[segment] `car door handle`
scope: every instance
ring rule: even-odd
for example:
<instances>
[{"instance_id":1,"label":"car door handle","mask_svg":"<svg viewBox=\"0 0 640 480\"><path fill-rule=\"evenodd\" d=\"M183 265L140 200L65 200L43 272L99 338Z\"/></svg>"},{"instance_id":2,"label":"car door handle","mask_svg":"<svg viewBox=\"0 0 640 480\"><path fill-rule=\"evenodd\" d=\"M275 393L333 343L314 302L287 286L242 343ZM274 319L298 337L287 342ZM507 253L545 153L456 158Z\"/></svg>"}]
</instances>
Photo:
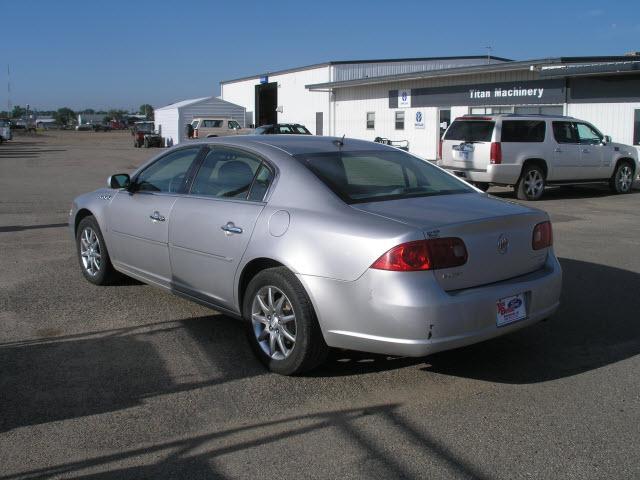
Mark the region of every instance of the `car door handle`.
<instances>
[{"instance_id":1,"label":"car door handle","mask_svg":"<svg viewBox=\"0 0 640 480\"><path fill-rule=\"evenodd\" d=\"M154 211L152 215L149 216L149 218L153 220L155 223L155 221L159 221L163 222L166 220L164 216L161 215L158 211Z\"/></svg>"},{"instance_id":2,"label":"car door handle","mask_svg":"<svg viewBox=\"0 0 640 480\"><path fill-rule=\"evenodd\" d=\"M585 148L585 149L582 150L582 153L590 153L590 150Z\"/></svg>"},{"instance_id":3,"label":"car door handle","mask_svg":"<svg viewBox=\"0 0 640 480\"><path fill-rule=\"evenodd\" d=\"M554 152L557 153L562 153L562 149L558 147L556 148L555 148Z\"/></svg>"},{"instance_id":4,"label":"car door handle","mask_svg":"<svg viewBox=\"0 0 640 480\"><path fill-rule=\"evenodd\" d=\"M233 222L228 222L226 225L222 226L221 225L221 229L226 232L224 233L230 234L234 233L237 234L241 234L244 230L240 227L236 227Z\"/></svg>"}]
</instances>

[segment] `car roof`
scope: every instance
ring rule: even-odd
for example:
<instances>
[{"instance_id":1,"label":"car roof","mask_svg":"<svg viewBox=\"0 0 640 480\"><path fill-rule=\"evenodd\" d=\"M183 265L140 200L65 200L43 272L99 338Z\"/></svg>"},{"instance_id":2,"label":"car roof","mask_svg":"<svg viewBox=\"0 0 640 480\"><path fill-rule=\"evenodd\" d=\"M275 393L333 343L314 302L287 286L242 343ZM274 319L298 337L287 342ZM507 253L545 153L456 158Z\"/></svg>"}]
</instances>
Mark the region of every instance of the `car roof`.
<instances>
[{"instance_id":1,"label":"car roof","mask_svg":"<svg viewBox=\"0 0 640 480\"><path fill-rule=\"evenodd\" d=\"M238 146L256 147L265 146L273 147L292 155L338 151L339 147L339 142L343 142L342 151L383 150L396 150L395 148L373 142L350 138L324 136L298 135L287 134L281 135L237 135L204 139L204 143L226 144Z\"/></svg>"}]
</instances>

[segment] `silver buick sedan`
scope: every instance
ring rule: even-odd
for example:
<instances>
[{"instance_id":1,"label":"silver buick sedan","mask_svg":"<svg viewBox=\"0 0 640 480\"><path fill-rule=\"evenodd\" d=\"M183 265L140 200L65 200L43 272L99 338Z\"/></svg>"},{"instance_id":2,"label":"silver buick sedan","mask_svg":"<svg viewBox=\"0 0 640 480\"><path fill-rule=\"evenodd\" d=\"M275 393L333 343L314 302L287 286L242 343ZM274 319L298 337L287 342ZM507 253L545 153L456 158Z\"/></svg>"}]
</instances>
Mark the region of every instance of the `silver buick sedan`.
<instances>
[{"instance_id":1,"label":"silver buick sedan","mask_svg":"<svg viewBox=\"0 0 640 480\"><path fill-rule=\"evenodd\" d=\"M250 342L259 359L275 372L294 375L321 364L330 347L404 356L421 356L478 342L520 329L552 315L559 305L562 271L552 247L552 230L547 213L487 195L430 163L396 148L358 140L307 136L276 135L214 138L168 149L132 174L115 174L108 179L108 187L74 199L69 221L76 243L82 273L89 282L101 285L116 281L121 273L157 286L245 321Z\"/></svg>"}]
</instances>

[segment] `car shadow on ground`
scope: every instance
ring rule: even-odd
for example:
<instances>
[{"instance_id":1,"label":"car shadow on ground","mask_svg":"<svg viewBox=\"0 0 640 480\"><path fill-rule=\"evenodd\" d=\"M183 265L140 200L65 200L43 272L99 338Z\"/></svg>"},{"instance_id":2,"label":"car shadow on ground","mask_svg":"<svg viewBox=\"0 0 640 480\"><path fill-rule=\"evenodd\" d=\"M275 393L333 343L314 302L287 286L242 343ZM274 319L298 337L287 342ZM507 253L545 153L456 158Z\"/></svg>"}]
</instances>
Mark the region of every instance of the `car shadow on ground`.
<instances>
[{"instance_id":1,"label":"car shadow on ground","mask_svg":"<svg viewBox=\"0 0 640 480\"><path fill-rule=\"evenodd\" d=\"M613 192L607 185L601 184L586 184L584 185L550 186L546 189L540 201L548 201L587 198L598 198L610 196L620 196ZM498 190L494 189L490 189L487 193L496 197L508 199L515 199L515 194L512 189L506 190L502 189ZM640 194L640 181L635 181L633 188L629 194Z\"/></svg>"},{"instance_id":2,"label":"car shadow on ground","mask_svg":"<svg viewBox=\"0 0 640 480\"><path fill-rule=\"evenodd\" d=\"M563 288L560 308L552 318L536 325L490 341L451 351L439 353L427 358L424 370L429 372L501 383L520 384L541 382L571 376L630 358L640 353L640 323L637 318L640 307L640 274L626 270L562 257L560 261L563 269Z\"/></svg>"},{"instance_id":3,"label":"car shadow on ground","mask_svg":"<svg viewBox=\"0 0 640 480\"><path fill-rule=\"evenodd\" d=\"M120 410L138 405L148 397L197 389L267 373L253 357L244 337L241 323L229 318L215 315L79 334L10 342L0 344L0 413L0 432L20 427ZM195 365L184 377L170 372L184 364ZM167 366L166 347L173 353ZM181 347L175 350L175 345L189 345L188 349Z\"/></svg>"}]
</instances>

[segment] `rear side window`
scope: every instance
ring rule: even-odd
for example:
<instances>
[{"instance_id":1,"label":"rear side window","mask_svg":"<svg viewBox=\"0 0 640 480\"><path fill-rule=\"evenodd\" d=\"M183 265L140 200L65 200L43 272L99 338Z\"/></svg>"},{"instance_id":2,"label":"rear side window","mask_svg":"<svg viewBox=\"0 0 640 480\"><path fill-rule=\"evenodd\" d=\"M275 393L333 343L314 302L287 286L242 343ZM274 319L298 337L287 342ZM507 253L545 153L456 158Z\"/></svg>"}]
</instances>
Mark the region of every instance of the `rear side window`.
<instances>
[{"instance_id":1,"label":"rear side window","mask_svg":"<svg viewBox=\"0 0 640 480\"><path fill-rule=\"evenodd\" d=\"M502 122L501 137L501 142L543 142L545 137L546 123L543 121L522 121L518 120L508 121L506 120Z\"/></svg>"},{"instance_id":2,"label":"rear side window","mask_svg":"<svg viewBox=\"0 0 640 480\"><path fill-rule=\"evenodd\" d=\"M455 120L445 134L444 140L452 140L468 142L490 142L495 125L495 121L481 120Z\"/></svg>"},{"instance_id":3,"label":"rear side window","mask_svg":"<svg viewBox=\"0 0 640 480\"><path fill-rule=\"evenodd\" d=\"M294 155L301 162L346 203L356 203L391 200L414 197L420 197L474 192L467 185L425 161L401 151L385 150L368 151L332 152Z\"/></svg>"},{"instance_id":4,"label":"rear side window","mask_svg":"<svg viewBox=\"0 0 640 480\"><path fill-rule=\"evenodd\" d=\"M552 125L553 125L553 132L555 140L559 143L572 143L576 144L579 143L577 131L574 122L558 121L554 121Z\"/></svg>"}]
</instances>

